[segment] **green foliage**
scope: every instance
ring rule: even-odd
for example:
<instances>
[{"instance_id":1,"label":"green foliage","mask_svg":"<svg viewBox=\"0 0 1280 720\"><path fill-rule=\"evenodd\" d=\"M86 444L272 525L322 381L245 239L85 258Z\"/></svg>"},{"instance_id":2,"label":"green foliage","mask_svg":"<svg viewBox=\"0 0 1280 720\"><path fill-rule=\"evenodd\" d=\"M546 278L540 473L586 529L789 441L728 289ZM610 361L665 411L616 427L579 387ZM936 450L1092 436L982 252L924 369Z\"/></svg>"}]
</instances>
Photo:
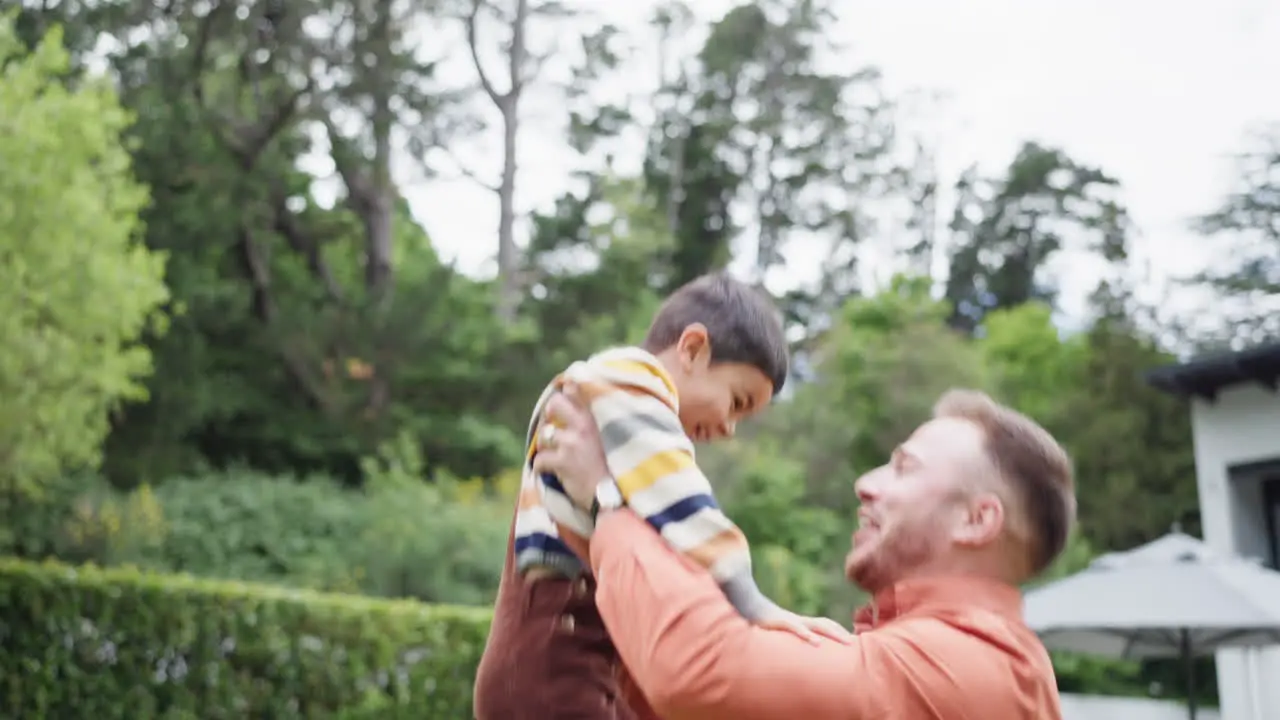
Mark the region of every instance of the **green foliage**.
<instances>
[{"instance_id":1,"label":"green foliage","mask_svg":"<svg viewBox=\"0 0 1280 720\"><path fill-rule=\"evenodd\" d=\"M125 494L96 478L80 478L53 486L60 492L21 506L18 540L4 550L29 558L56 557L70 561L133 566L153 571L271 583L298 588L360 592L371 595L465 604L488 604L501 571L512 507L509 499L466 498L447 477L427 485L418 476L403 474L398 482L376 474L366 491L347 489L327 477L273 477L246 469L187 478L175 478L155 488L145 484Z\"/></svg>"},{"instance_id":2,"label":"green foliage","mask_svg":"<svg viewBox=\"0 0 1280 720\"><path fill-rule=\"evenodd\" d=\"M1225 269L1216 266L1196 274L1192 281L1215 291L1214 318L1197 317L1202 322L1208 318L1212 324L1202 336L1194 339L1200 347L1247 347L1280 338L1280 174L1280 119L1274 119L1249 133L1236 159L1236 177L1231 191L1213 211L1196 219L1195 224L1200 233L1224 245L1219 257L1225 261Z\"/></svg>"},{"instance_id":3,"label":"green foliage","mask_svg":"<svg viewBox=\"0 0 1280 720\"><path fill-rule=\"evenodd\" d=\"M425 464L412 441L403 435L399 442L385 446L378 460L365 462L366 488L360 515L362 530L353 543L352 558L361 572L359 585L364 592L391 597L413 597L424 601L481 604L491 603L503 565L513 500L459 502L456 479L440 475L425 483Z\"/></svg>"},{"instance_id":4,"label":"green foliage","mask_svg":"<svg viewBox=\"0 0 1280 720\"><path fill-rule=\"evenodd\" d=\"M0 391L5 400L0 415L0 508L8 509L11 496L29 494L67 470L97 464L109 426L107 414L123 400L145 398L143 380L151 371L151 353L139 342L144 332L161 328L159 309L169 296L164 281L164 258L136 242L141 227L137 216L148 201L147 191L132 176L130 158L120 139L130 120L106 78L69 76L69 59L57 30L49 32L28 55L18 39L8 13L0 17L0 163L0 251L6 273L0 296Z\"/></svg>"},{"instance_id":5,"label":"green foliage","mask_svg":"<svg viewBox=\"0 0 1280 720\"><path fill-rule=\"evenodd\" d=\"M346 500L348 493L326 478L271 477L248 470L186 478L174 478L155 489L158 541L144 544L129 536L137 532L136 524L114 533L107 527L100 556L83 559L130 563L164 572L179 572L306 587L325 587L343 561L348 542L360 531L360 519ZM106 499L100 507L140 505L139 496L148 493L146 485L115 500Z\"/></svg>"},{"instance_id":6,"label":"green foliage","mask_svg":"<svg viewBox=\"0 0 1280 720\"><path fill-rule=\"evenodd\" d=\"M885 462L893 448L930 415L933 404L945 390L955 387L985 388L988 382L980 353L970 342L941 323L947 312L946 305L931 299L927 280L899 278L881 294L850 300L840 312L840 323L828 333L818 351L817 379L797 390L792 406L765 421L785 438L777 444L804 464L815 502L851 515L856 507L851 484L860 474Z\"/></svg>"},{"instance_id":7,"label":"green foliage","mask_svg":"<svg viewBox=\"0 0 1280 720\"><path fill-rule=\"evenodd\" d=\"M31 718L89 717L129 719L160 718L470 717L474 671L484 645L489 619L488 611L297 591L271 587L139 573L129 569L100 569L0 559L0 611L6 619L4 643L0 653L0 706L7 716Z\"/></svg>"},{"instance_id":8,"label":"green foliage","mask_svg":"<svg viewBox=\"0 0 1280 720\"><path fill-rule=\"evenodd\" d=\"M510 511L509 498L492 500L461 489L466 485L443 476L426 485L412 445L403 443L364 463L369 478L364 491L347 488L326 477L276 477L245 469L172 479L155 489L145 485L124 494L96 478L72 478L56 485L58 495L47 494L41 503L24 506L21 543L10 550L28 557L56 556L77 561L135 565L150 569L326 589L358 590L372 594L479 603L488 601L500 570Z\"/></svg>"},{"instance_id":9,"label":"green foliage","mask_svg":"<svg viewBox=\"0 0 1280 720\"><path fill-rule=\"evenodd\" d=\"M800 464L787 458L766 443L740 444L734 449L742 453L743 473L738 477L726 499L733 516L748 537L785 548L808 561L821 558L830 544L842 534L839 520L823 508L806 505L806 479Z\"/></svg>"},{"instance_id":10,"label":"green foliage","mask_svg":"<svg viewBox=\"0 0 1280 720\"><path fill-rule=\"evenodd\" d=\"M102 498L111 496L114 492L99 476L88 473L77 473L57 477L45 483L37 496L28 495L12 498L5 521L6 533L0 534L0 556L9 555L30 558L61 557L73 561L83 557L79 544L72 538L69 529L80 523L84 511Z\"/></svg>"},{"instance_id":11,"label":"green foliage","mask_svg":"<svg viewBox=\"0 0 1280 720\"><path fill-rule=\"evenodd\" d=\"M1096 554L1088 540L1078 529L1071 534L1066 547L1056 561L1029 585L1028 588L1055 581L1086 569L1092 561Z\"/></svg>"},{"instance_id":12,"label":"green foliage","mask_svg":"<svg viewBox=\"0 0 1280 720\"><path fill-rule=\"evenodd\" d=\"M530 387L530 403L545 382L569 364L609 345L640 342L661 299L651 287L668 283L672 272L663 261L673 244L655 210L643 201L641 185L635 180L607 177L593 178L586 194L568 194L560 199L553 214L536 217L530 261L542 279L535 297L526 302L521 311L538 329L524 361L523 373L538 380L538 388ZM589 252L597 261L586 270L572 260Z\"/></svg>"},{"instance_id":13,"label":"green foliage","mask_svg":"<svg viewBox=\"0 0 1280 720\"><path fill-rule=\"evenodd\" d=\"M858 416L851 419L858 456L871 467L882 462L894 445L902 441L910 430L928 417L934 401L947 389L955 387L986 388L987 380L981 356L973 346L941 324L948 306L930 298L928 281L918 278L897 278L887 290L872 297L851 300L844 309L841 323L832 334L828 375L835 385L833 398L857 407Z\"/></svg>"},{"instance_id":14,"label":"green foliage","mask_svg":"<svg viewBox=\"0 0 1280 720\"><path fill-rule=\"evenodd\" d=\"M1083 694L1127 696L1142 696L1147 695L1145 685L1141 680L1141 668L1139 663L1113 660L1071 653L1051 653L1060 692Z\"/></svg>"},{"instance_id":15,"label":"green foliage","mask_svg":"<svg viewBox=\"0 0 1280 720\"><path fill-rule=\"evenodd\" d=\"M847 584L844 580L842 559L847 547L847 527L840 517L829 509L807 503L806 479L800 464L783 456L766 443L735 443L714 455L720 460L707 468L712 477L732 478L732 484L725 484L722 500L728 513L750 539L756 576L766 594L785 607L800 612L812 614L839 614L847 605Z\"/></svg>"},{"instance_id":16,"label":"green foliage","mask_svg":"<svg viewBox=\"0 0 1280 720\"><path fill-rule=\"evenodd\" d=\"M1077 392L1069 394L1062 403L1066 416L1077 420L1058 429L1076 461L1082 531L1099 550L1123 550L1167 533L1176 522L1187 532L1199 534L1200 528L1190 409L1186 401L1164 393L1139 380L1144 371L1176 360L1134 327L1135 307L1126 287L1102 283L1092 298L1099 316L1082 340L1086 344Z\"/></svg>"},{"instance_id":17,"label":"green foliage","mask_svg":"<svg viewBox=\"0 0 1280 720\"><path fill-rule=\"evenodd\" d=\"M1118 182L1099 169L1076 162L1062 151L1030 142L1023 145L1000 180L980 180L970 171L957 185L959 197L951 225L953 249L945 293L954 310L948 322L969 334L981 327L987 313L1033 301L1052 301L1059 290L1044 271L1051 258L1083 239L1086 249L1112 264L1125 261L1130 223L1126 210L1114 200Z\"/></svg>"},{"instance_id":18,"label":"green foliage","mask_svg":"<svg viewBox=\"0 0 1280 720\"><path fill-rule=\"evenodd\" d=\"M1044 303L1030 302L1012 308L995 310L985 317L983 336L978 343L1000 398L1054 431L1059 417L1054 416L1064 408L1063 395L1080 384L1087 350L1081 338L1061 339L1052 319L1052 309Z\"/></svg>"}]
</instances>

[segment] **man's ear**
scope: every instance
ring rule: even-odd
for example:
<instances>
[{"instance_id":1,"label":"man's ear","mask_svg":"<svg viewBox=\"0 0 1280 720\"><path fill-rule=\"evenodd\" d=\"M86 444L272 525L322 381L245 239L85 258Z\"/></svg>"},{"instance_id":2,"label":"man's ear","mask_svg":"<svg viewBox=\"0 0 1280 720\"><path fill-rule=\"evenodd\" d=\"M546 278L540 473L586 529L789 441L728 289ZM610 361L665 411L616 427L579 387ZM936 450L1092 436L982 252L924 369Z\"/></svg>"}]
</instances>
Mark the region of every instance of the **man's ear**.
<instances>
[{"instance_id":1,"label":"man's ear","mask_svg":"<svg viewBox=\"0 0 1280 720\"><path fill-rule=\"evenodd\" d=\"M981 547L995 542L1004 528L1005 516L1003 502L999 496L990 492L982 492L969 499L964 506L955 540L960 544L971 547Z\"/></svg>"},{"instance_id":2,"label":"man's ear","mask_svg":"<svg viewBox=\"0 0 1280 720\"><path fill-rule=\"evenodd\" d=\"M690 372L697 368L709 364L711 352L710 341L706 327L700 323L694 323L687 326L681 334L677 344L677 348L682 368L686 372Z\"/></svg>"}]
</instances>

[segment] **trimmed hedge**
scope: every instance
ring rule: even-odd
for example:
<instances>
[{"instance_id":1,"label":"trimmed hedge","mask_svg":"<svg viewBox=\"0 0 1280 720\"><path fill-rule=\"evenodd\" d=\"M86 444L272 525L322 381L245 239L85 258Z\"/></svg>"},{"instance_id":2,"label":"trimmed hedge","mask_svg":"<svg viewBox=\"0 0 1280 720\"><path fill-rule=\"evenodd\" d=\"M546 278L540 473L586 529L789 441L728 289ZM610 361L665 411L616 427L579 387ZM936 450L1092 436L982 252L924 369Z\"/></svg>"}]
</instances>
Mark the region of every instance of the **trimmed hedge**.
<instances>
[{"instance_id":1,"label":"trimmed hedge","mask_svg":"<svg viewBox=\"0 0 1280 720\"><path fill-rule=\"evenodd\" d=\"M149 718L413 718L417 720L469 720L474 673L487 635L490 616L486 610L320 593L265 586L142 573L129 569L103 569L0 558L0 716L26 720L76 718L143 720Z\"/></svg>"}]
</instances>

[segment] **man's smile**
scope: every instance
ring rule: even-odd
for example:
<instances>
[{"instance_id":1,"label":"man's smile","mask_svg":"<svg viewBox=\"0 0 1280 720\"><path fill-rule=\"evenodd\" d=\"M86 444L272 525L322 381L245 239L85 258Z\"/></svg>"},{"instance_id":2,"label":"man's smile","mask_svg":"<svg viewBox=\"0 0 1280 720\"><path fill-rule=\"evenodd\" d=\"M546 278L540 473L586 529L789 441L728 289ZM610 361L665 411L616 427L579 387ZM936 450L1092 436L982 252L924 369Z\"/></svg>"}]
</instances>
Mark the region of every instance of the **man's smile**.
<instances>
[{"instance_id":1,"label":"man's smile","mask_svg":"<svg viewBox=\"0 0 1280 720\"><path fill-rule=\"evenodd\" d=\"M852 537L853 544L856 546L864 543L878 531L880 525L865 509L858 512L858 527Z\"/></svg>"}]
</instances>

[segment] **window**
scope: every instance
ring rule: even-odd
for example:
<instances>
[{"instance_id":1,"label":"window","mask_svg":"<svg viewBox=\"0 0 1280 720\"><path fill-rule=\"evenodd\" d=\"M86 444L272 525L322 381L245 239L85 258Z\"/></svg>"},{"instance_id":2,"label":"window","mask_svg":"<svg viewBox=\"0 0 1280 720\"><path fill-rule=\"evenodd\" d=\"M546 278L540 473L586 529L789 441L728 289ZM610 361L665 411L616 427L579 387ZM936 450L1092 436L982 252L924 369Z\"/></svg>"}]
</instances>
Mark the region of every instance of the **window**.
<instances>
[{"instance_id":1,"label":"window","mask_svg":"<svg viewBox=\"0 0 1280 720\"><path fill-rule=\"evenodd\" d=\"M1269 477L1263 481L1262 491L1263 501L1263 510L1265 514L1265 525L1268 535L1270 554L1270 566L1275 569L1280 569L1280 477Z\"/></svg>"}]
</instances>

